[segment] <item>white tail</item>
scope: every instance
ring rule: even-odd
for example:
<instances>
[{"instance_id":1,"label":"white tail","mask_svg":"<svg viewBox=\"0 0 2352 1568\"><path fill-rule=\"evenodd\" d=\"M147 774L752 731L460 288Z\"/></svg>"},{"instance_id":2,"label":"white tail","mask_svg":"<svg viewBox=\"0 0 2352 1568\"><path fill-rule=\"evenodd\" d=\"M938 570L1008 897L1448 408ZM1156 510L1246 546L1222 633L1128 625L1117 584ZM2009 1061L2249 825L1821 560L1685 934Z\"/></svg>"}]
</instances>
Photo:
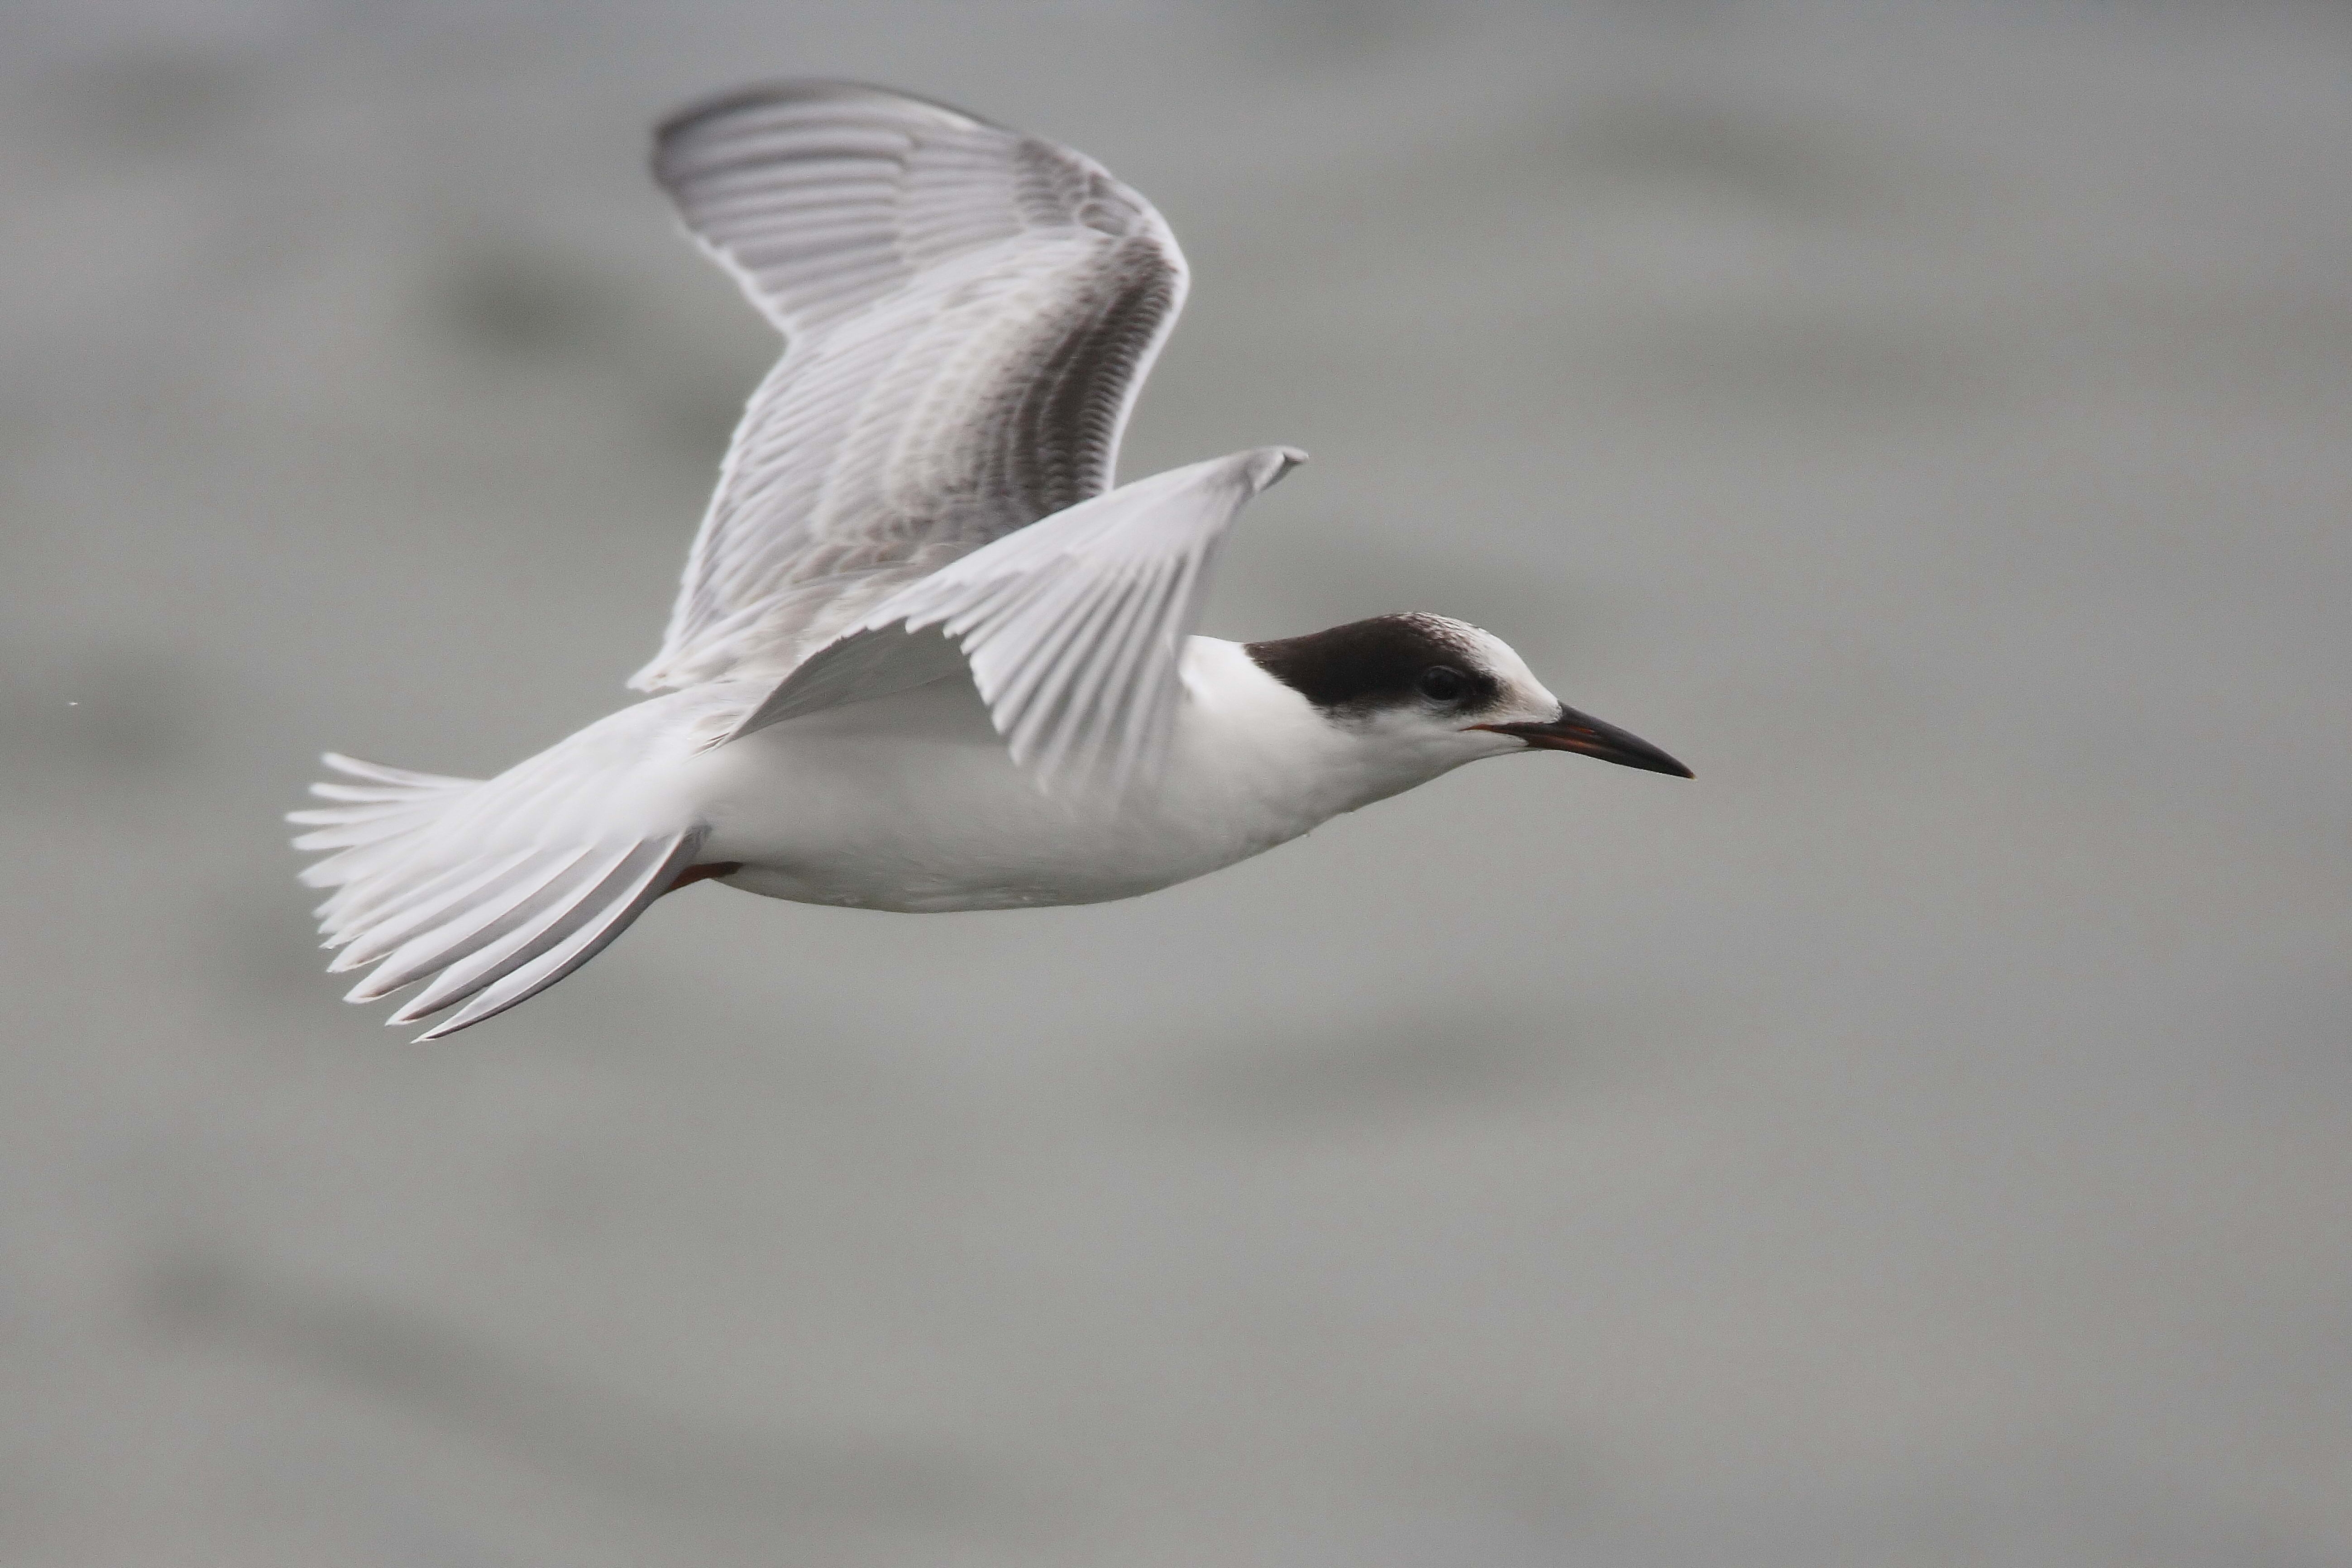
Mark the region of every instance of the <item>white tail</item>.
<instances>
[{"instance_id":1,"label":"white tail","mask_svg":"<svg viewBox=\"0 0 2352 1568\"><path fill-rule=\"evenodd\" d=\"M329 852L300 874L308 885L336 889L317 910L328 947L341 949L331 971L375 966L345 999L370 1002L419 981L428 984L387 1021L407 1025L462 1003L462 1009L417 1038L438 1039L502 1012L562 979L613 941L691 864L703 835L699 828L647 837L551 837L539 826L558 791L579 775L561 765L571 742L488 782L412 773L329 753L325 764L350 782L315 783L310 793L333 805L289 814L289 820L313 828L293 842L299 850Z\"/></svg>"}]
</instances>

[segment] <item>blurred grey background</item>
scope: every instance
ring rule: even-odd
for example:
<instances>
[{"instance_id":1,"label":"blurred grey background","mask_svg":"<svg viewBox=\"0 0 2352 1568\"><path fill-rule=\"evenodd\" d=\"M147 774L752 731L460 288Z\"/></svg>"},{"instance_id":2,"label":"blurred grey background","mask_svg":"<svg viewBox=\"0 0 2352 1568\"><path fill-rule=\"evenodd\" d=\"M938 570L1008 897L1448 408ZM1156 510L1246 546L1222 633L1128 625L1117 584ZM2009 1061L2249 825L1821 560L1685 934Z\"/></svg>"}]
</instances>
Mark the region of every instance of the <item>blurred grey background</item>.
<instances>
[{"instance_id":1,"label":"blurred grey background","mask_svg":"<svg viewBox=\"0 0 2352 1568\"><path fill-rule=\"evenodd\" d=\"M254 4L10 6L0 23L0 819L8 1046L0 1055L0 1560L13 1565L340 1564L2324 1565L2352 1562L2352 994L2345 686L2352 644L2352 14L2336 5L686 4L633 7ZM415 1047L335 1000L279 824L327 746L436 772L489 773L613 707L656 637L732 417L774 342L683 241L643 172L646 126L683 100L779 74L846 74L923 90L1088 150L1160 203L1194 261L1192 302L1131 428L1126 474L1276 440L1318 460L1254 509L1223 568L1209 631L1277 636L1402 606L1461 615L1507 636L1564 695L1691 761L1695 784L1558 758L1478 767L1214 878L1128 904L1011 915L871 916L695 890L545 998L447 1045Z\"/></svg>"}]
</instances>

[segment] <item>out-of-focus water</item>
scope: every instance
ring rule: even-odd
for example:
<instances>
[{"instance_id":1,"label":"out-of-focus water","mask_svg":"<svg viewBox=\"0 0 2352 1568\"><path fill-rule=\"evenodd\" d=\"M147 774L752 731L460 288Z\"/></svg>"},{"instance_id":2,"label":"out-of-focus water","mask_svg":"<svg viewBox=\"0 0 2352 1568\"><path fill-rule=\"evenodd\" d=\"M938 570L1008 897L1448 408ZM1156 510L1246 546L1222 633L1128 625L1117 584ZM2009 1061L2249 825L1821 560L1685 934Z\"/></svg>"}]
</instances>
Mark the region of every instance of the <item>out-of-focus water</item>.
<instances>
[{"instance_id":1,"label":"out-of-focus water","mask_svg":"<svg viewBox=\"0 0 2352 1568\"><path fill-rule=\"evenodd\" d=\"M2352 668L2352 17L2337 7L1030 5L314 6L17 5L0 26L0 1558L14 1565L1170 1564L2321 1565L2352 1561L2352 868L2344 689ZM279 825L326 746L437 772L490 772L606 710L651 648L736 406L773 352L768 331L673 231L642 169L645 125L679 101L755 77L846 74L927 91L1089 150L1161 204L1194 261L1192 302L1132 426L1126 473L1279 440L1317 461L1254 508L1224 563L1209 631L1265 637L1411 606L1491 626L1568 698L1689 760L1695 784L1556 757L1476 767L1225 874L1129 904L1009 915L866 916L695 890L546 997L449 1044L416 1048L334 1000Z\"/></svg>"}]
</instances>

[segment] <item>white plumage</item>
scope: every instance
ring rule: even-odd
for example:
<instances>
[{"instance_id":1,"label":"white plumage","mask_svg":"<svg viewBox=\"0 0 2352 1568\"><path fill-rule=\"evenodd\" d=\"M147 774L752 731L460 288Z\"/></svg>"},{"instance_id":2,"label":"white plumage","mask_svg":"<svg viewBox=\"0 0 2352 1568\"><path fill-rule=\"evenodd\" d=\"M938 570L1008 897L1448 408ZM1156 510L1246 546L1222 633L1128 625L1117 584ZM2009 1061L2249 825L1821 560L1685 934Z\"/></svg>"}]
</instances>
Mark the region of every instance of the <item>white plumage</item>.
<instances>
[{"instance_id":1,"label":"white plumage","mask_svg":"<svg viewBox=\"0 0 2352 1568\"><path fill-rule=\"evenodd\" d=\"M666 891L708 876L777 898L917 912L1119 899L1206 873L1478 757L1534 749L1570 749L1659 772L1685 771L1647 744L1564 708L1497 638L1452 620L1402 615L1246 647L1192 636L1215 548L1244 504L1304 457L1266 447L1110 488L1120 432L1185 292L1184 260L1156 211L1086 157L940 106L875 88L813 81L754 89L686 112L659 129L653 167L689 228L789 341L735 432L659 652L630 684L657 692L486 782L409 773L333 755L297 847L325 854L302 875L332 893L318 911L336 970L371 969L348 997L367 1002L419 984L393 1024L457 1009L421 1038L441 1037L511 1007L583 964Z\"/></svg>"}]
</instances>

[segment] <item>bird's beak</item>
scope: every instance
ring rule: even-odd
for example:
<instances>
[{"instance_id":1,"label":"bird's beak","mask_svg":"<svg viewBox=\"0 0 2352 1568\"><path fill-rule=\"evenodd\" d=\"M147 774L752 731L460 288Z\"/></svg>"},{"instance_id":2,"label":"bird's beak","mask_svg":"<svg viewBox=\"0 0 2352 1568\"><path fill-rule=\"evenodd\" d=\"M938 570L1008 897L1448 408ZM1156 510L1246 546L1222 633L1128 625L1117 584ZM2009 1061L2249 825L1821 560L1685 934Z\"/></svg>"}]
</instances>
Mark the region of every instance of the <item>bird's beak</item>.
<instances>
[{"instance_id":1,"label":"bird's beak","mask_svg":"<svg viewBox=\"0 0 2352 1568\"><path fill-rule=\"evenodd\" d=\"M1471 728L1521 737L1530 748L1559 750L1578 752L1624 766L1687 778L1695 776L1688 768L1660 749L1619 728L1562 705L1559 715L1550 721L1477 725Z\"/></svg>"}]
</instances>

